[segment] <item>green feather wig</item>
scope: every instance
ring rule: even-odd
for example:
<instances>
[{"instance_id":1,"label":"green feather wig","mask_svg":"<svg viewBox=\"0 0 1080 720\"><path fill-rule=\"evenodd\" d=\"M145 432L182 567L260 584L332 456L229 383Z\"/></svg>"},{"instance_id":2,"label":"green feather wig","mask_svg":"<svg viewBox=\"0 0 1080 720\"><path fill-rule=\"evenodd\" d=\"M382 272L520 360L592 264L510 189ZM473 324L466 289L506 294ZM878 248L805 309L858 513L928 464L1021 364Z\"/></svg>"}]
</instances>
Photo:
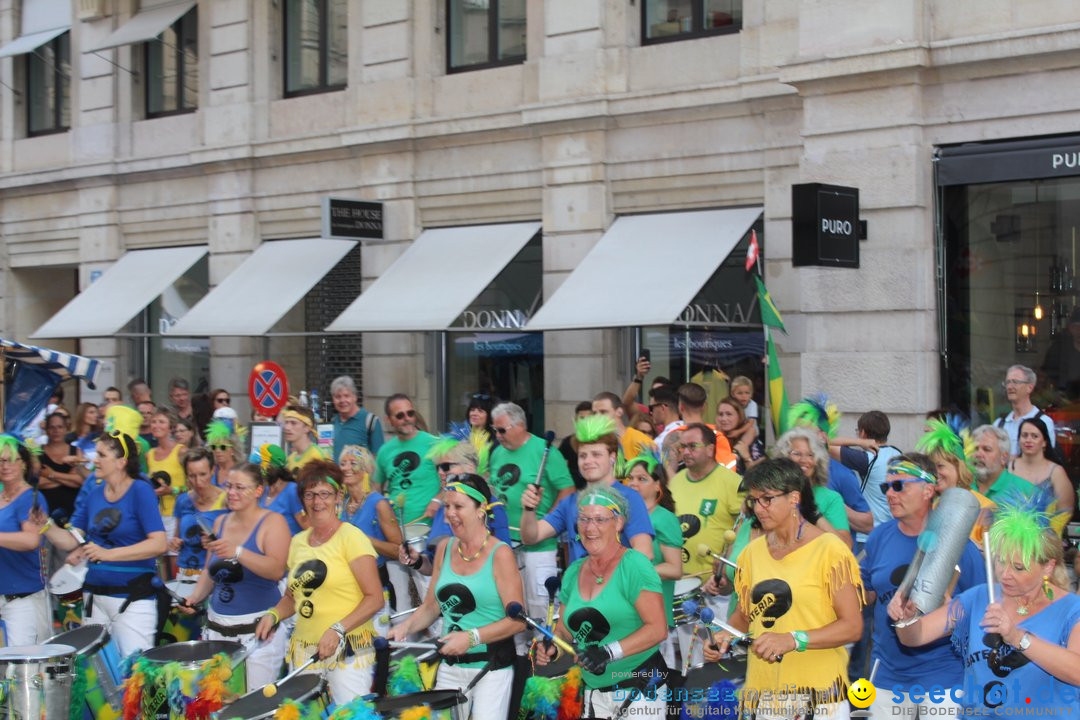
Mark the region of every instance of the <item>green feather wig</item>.
<instances>
[{"instance_id":1,"label":"green feather wig","mask_svg":"<svg viewBox=\"0 0 1080 720\"><path fill-rule=\"evenodd\" d=\"M604 415L594 414L575 421L575 436L580 444L596 443L604 436L616 433L616 425L613 419Z\"/></svg>"},{"instance_id":2,"label":"green feather wig","mask_svg":"<svg viewBox=\"0 0 1080 720\"><path fill-rule=\"evenodd\" d=\"M1039 487L1029 497L1018 491L1009 494L1000 500L989 532L990 548L995 557L1007 562L1018 561L1029 569L1036 563L1043 563L1049 558L1048 543L1059 543L1060 539L1051 527L1052 509L1056 499L1050 487Z\"/></svg>"},{"instance_id":3,"label":"green feather wig","mask_svg":"<svg viewBox=\"0 0 1080 720\"><path fill-rule=\"evenodd\" d=\"M919 452L929 455L939 451L956 457L964 462L973 473L975 444L969 429L958 416L949 416L948 421L933 419L927 421L926 425L929 429L916 443L915 449Z\"/></svg>"},{"instance_id":4,"label":"green feather wig","mask_svg":"<svg viewBox=\"0 0 1080 720\"><path fill-rule=\"evenodd\" d=\"M204 433L204 438L207 445L234 445L233 430L228 424L221 420L212 420L207 426Z\"/></svg>"},{"instance_id":5,"label":"green feather wig","mask_svg":"<svg viewBox=\"0 0 1080 720\"><path fill-rule=\"evenodd\" d=\"M804 399L790 408L787 418L787 427L808 426L814 427L826 433L830 438L835 437L839 424L840 414L835 404L830 402L824 394L804 398Z\"/></svg>"}]
</instances>

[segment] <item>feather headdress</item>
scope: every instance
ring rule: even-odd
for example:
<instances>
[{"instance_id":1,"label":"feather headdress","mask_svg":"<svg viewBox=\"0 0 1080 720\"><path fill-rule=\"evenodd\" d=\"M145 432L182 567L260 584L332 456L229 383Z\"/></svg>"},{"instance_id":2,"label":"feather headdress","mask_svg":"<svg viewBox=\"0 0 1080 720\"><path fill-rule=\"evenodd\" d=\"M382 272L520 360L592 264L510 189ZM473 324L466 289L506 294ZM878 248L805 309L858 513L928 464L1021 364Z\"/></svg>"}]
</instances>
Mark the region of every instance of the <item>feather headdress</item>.
<instances>
[{"instance_id":1,"label":"feather headdress","mask_svg":"<svg viewBox=\"0 0 1080 720\"><path fill-rule=\"evenodd\" d=\"M584 444L597 443L603 436L616 433L616 425L613 419L604 415L595 414L579 419L575 424L575 434L578 442Z\"/></svg>"},{"instance_id":2,"label":"feather headdress","mask_svg":"<svg viewBox=\"0 0 1080 720\"><path fill-rule=\"evenodd\" d=\"M787 427L806 426L812 426L826 433L830 438L835 436L839 425L840 414L836 405L830 402L825 394L820 393L816 395L807 397L790 408L787 418Z\"/></svg>"},{"instance_id":3,"label":"feather headdress","mask_svg":"<svg viewBox=\"0 0 1080 720\"><path fill-rule=\"evenodd\" d=\"M450 455L460 443L468 443L475 452L477 459L476 473L486 478L488 474L491 447L489 434L482 428L474 428L466 423L451 423L449 432L439 437L426 454L427 459L434 460Z\"/></svg>"},{"instance_id":4,"label":"feather headdress","mask_svg":"<svg viewBox=\"0 0 1080 720\"><path fill-rule=\"evenodd\" d=\"M1026 495L1019 491L1011 492L1000 500L988 533L991 550L996 557L1007 561L1018 560L1029 569L1034 563L1046 560L1047 542L1060 542L1052 525L1056 500L1052 487L1047 485L1037 486L1034 493Z\"/></svg>"},{"instance_id":5,"label":"feather headdress","mask_svg":"<svg viewBox=\"0 0 1080 720\"><path fill-rule=\"evenodd\" d=\"M939 451L952 455L963 461L974 472L974 456L975 444L970 432L969 425L965 418L958 414L949 414L945 420L933 419L927 421L926 425L929 429L916 443L915 449L919 452L929 455Z\"/></svg>"}]
</instances>

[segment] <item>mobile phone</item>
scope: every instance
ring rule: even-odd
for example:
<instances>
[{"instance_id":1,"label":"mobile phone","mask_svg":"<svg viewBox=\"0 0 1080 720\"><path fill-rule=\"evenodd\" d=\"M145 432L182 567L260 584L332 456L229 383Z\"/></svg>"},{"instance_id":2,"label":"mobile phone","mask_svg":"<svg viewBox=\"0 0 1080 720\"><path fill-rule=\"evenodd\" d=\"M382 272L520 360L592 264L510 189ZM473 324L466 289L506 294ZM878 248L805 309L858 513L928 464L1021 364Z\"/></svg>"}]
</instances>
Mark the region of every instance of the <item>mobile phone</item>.
<instances>
[{"instance_id":1,"label":"mobile phone","mask_svg":"<svg viewBox=\"0 0 1080 720\"><path fill-rule=\"evenodd\" d=\"M639 359L643 359L651 363L651 351L647 348L643 348L639 354Z\"/></svg>"}]
</instances>

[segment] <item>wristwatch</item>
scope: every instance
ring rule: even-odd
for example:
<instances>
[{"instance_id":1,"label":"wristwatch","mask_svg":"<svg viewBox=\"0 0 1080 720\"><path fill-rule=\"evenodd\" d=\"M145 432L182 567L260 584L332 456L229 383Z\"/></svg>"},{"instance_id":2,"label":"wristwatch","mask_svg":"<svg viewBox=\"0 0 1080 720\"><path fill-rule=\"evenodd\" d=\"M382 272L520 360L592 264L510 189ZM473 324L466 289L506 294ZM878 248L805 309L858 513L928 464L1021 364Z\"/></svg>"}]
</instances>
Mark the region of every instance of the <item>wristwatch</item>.
<instances>
[{"instance_id":1,"label":"wristwatch","mask_svg":"<svg viewBox=\"0 0 1080 720\"><path fill-rule=\"evenodd\" d=\"M1025 651L1029 649L1031 645L1031 638L1030 633L1025 631L1018 643L1016 648L1021 651Z\"/></svg>"}]
</instances>

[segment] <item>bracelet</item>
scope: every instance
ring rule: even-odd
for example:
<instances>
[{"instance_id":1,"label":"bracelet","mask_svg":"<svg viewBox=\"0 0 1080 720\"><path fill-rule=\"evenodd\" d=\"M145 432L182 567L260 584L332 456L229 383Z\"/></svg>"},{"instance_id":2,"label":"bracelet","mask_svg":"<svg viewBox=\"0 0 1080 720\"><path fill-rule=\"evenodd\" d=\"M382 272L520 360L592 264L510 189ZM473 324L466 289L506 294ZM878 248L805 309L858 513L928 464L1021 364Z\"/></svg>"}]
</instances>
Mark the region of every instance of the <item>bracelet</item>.
<instances>
[{"instance_id":1,"label":"bracelet","mask_svg":"<svg viewBox=\"0 0 1080 720\"><path fill-rule=\"evenodd\" d=\"M613 660L618 660L624 657L623 649L618 641L615 641L605 646L605 648Z\"/></svg>"},{"instance_id":2,"label":"bracelet","mask_svg":"<svg viewBox=\"0 0 1080 720\"><path fill-rule=\"evenodd\" d=\"M337 633L342 640L346 634L345 628L341 622L337 622L330 626L330 629Z\"/></svg>"},{"instance_id":3,"label":"bracelet","mask_svg":"<svg viewBox=\"0 0 1080 720\"><path fill-rule=\"evenodd\" d=\"M796 645L795 648L797 652L804 652L807 648L809 641L808 633L804 631L792 631L790 633L794 640Z\"/></svg>"},{"instance_id":4,"label":"bracelet","mask_svg":"<svg viewBox=\"0 0 1080 720\"><path fill-rule=\"evenodd\" d=\"M53 522L51 518L48 518L46 522L42 527L39 532L40 535L44 535L53 525Z\"/></svg>"},{"instance_id":5,"label":"bracelet","mask_svg":"<svg viewBox=\"0 0 1080 720\"><path fill-rule=\"evenodd\" d=\"M243 545L238 545L233 558L234 562L239 562L242 553L244 549Z\"/></svg>"},{"instance_id":6,"label":"bracelet","mask_svg":"<svg viewBox=\"0 0 1080 720\"><path fill-rule=\"evenodd\" d=\"M469 645L470 648L475 647L481 644L480 633L478 628L473 628L468 631L469 637L470 638Z\"/></svg>"},{"instance_id":7,"label":"bracelet","mask_svg":"<svg viewBox=\"0 0 1080 720\"><path fill-rule=\"evenodd\" d=\"M416 558L416 560L409 563L409 567L415 570L419 570L423 565L424 557L422 553Z\"/></svg>"},{"instance_id":8,"label":"bracelet","mask_svg":"<svg viewBox=\"0 0 1080 720\"><path fill-rule=\"evenodd\" d=\"M280 624L281 619L276 609L272 608L267 611L266 615L272 618L273 623L275 626Z\"/></svg>"}]
</instances>

